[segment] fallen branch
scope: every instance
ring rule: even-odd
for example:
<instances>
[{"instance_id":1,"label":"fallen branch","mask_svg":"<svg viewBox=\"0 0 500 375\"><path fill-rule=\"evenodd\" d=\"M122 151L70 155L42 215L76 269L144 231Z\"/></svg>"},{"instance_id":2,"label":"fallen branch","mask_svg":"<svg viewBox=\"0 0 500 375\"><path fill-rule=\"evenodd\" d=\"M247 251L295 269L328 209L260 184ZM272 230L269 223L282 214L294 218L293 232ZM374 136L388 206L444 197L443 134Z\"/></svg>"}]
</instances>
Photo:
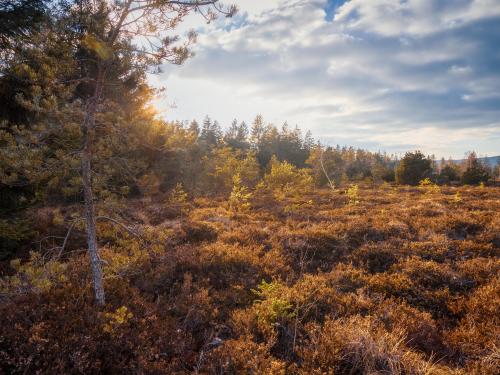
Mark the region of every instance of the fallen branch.
<instances>
[{"instance_id":1,"label":"fallen branch","mask_svg":"<svg viewBox=\"0 0 500 375\"><path fill-rule=\"evenodd\" d=\"M105 216L100 216L96 217L96 220L108 220L124 229L130 234L144 241L146 241L142 236L124 224L112 218Z\"/></svg>"}]
</instances>

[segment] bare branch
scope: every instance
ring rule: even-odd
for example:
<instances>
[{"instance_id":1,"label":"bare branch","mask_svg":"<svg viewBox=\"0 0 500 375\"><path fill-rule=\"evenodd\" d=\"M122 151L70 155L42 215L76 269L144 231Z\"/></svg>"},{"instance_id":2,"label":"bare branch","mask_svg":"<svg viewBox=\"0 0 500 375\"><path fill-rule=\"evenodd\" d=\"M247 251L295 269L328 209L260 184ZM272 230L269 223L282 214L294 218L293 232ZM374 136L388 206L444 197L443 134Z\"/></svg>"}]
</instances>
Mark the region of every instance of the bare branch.
<instances>
[{"instance_id":1,"label":"bare branch","mask_svg":"<svg viewBox=\"0 0 500 375\"><path fill-rule=\"evenodd\" d=\"M63 252L65 248L72 231L77 220L74 220L71 224L67 232L62 245L59 251L57 258L58 259L61 257Z\"/></svg>"}]
</instances>

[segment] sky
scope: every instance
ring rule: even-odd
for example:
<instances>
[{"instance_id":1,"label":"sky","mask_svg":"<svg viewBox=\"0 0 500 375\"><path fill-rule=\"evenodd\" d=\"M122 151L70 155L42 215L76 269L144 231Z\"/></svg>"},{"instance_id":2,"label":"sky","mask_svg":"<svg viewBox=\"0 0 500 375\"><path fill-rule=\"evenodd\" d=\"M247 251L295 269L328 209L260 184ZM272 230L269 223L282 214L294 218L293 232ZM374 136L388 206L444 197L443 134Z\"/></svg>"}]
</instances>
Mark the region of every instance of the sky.
<instances>
[{"instance_id":1,"label":"sky","mask_svg":"<svg viewBox=\"0 0 500 375\"><path fill-rule=\"evenodd\" d=\"M438 157L462 158L467 151L474 150L481 156L500 156L500 0L234 0L240 11L232 20L223 18L207 26L198 16L190 16L178 32L194 27L199 34L194 57L181 66L165 65L161 74L149 77L153 85L166 87L165 95L157 100L156 106L167 120L201 120L207 115L227 127L235 117L250 124L258 113L267 121L279 126L286 121L292 126L297 125L304 131L311 130L315 139L330 145L347 145L398 154L418 149Z\"/></svg>"}]
</instances>

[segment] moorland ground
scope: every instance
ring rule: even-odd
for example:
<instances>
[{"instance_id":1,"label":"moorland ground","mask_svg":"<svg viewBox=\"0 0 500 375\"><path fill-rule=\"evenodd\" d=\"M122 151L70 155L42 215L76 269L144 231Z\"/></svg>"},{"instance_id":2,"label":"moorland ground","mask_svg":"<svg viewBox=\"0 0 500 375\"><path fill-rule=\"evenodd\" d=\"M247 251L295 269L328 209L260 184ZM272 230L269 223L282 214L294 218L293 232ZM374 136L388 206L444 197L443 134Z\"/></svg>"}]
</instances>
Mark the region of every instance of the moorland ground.
<instances>
[{"instance_id":1,"label":"moorland ground","mask_svg":"<svg viewBox=\"0 0 500 375\"><path fill-rule=\"evenodd\" d=\"M93 306L84 230L76 226L62 254L51 252L47 235L64 237L67 207L45 208L33 212L38 232L45 236L30 261L15 261L5 269L1 284L0 325L0 373L88 373L327 374L498 374L500 369L500 188L491 187L404 187L385 184L360 186L358 191L317 190L290 201L264 195L254 196L246 209L230 210L225 199L197 198L178 204L168 203L165 197L128 202L117 206L128 228L104 220L98 222L108 304L100 311Z\"/></svg>"}]
</instances>

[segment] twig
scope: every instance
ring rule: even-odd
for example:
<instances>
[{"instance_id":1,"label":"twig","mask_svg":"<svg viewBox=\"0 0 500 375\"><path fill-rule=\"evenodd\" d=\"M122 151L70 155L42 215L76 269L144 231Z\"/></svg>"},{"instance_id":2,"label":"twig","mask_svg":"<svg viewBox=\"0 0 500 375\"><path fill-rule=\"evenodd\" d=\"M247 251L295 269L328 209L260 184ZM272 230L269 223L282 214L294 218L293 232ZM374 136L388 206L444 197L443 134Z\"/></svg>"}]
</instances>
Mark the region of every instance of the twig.
<instances>
[{"instance_id":1,"label":"twig","mask_svg":"<svg viewBox=\"0 0 500 375\"><path fill-rule=\"evenodd\" d=\"M59 260L65 248L71 233L74 226L77 220L74 220L71 224L67 232L62 245L60 248L57 258Z\"/></svg>"}]
</instances>

